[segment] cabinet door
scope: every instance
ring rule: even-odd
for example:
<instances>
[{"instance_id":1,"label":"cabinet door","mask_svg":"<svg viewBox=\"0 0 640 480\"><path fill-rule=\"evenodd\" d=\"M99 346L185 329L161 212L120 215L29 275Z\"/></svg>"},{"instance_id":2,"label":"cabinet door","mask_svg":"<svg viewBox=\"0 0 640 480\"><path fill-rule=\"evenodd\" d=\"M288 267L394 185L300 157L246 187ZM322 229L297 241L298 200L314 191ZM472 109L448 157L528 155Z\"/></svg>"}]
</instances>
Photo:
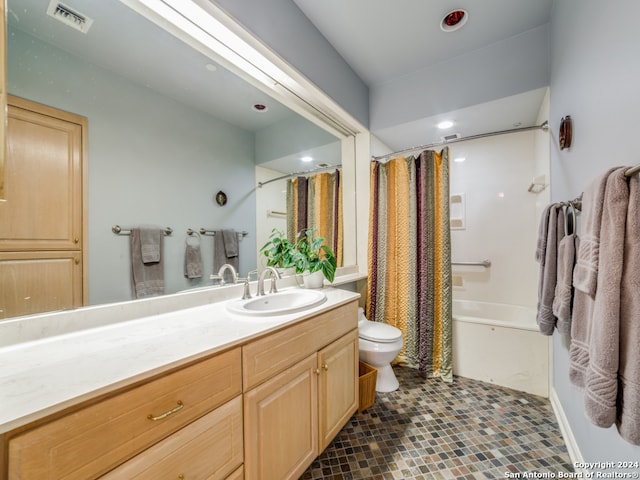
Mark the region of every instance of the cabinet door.
<instances>
[{"instance_id":1,"label":"cabinet door","mask_svg":"<svg viewBox=\"0 0 640 480\"><path fill-rule=\"evenodd\" d=\"M0 319L33 314L46 311L64 310L82 306L82 257L81 252L63 251L61 252L0 252Z\"/></svg>"},{"instance_id":2,"label":"cabinet door","mask_svg":"<svg viewBox=\"0 0 640 480\"><path fill-rule=\"evenodd\" d=\"M319 382L319 415L320 453L325 449L357 409L358 405L358 337L357 330L353 330L345 336L329 345L318 353L318 367L320 371Z\"/></svg>"},{"instance_id":3,"label":"cabinet door","mask_svg":"<svg viewBox=\"0 0 640 480\"><path fill-rule=\"evenodd\" d=\"M83 164L83 131L86 120L80 117L20 99L11 97L8 102L7 153L5 171L5 201L0 203L0 250L8 251L25 250L76 250L82 248L83 186L82 168Z\"/></svg>"},{"instance_id":4,"label":"cabinet door","mask_svg":"<svg viewBox=\"0 0 640 480\"><path fill-rule=\"evenodd\" d=\"M313 461L318 453L317 406L317 357L315 353L270 380L244 394L245 456L245 479L275 480L297 479Z\"/></svg>"}]
</instances>

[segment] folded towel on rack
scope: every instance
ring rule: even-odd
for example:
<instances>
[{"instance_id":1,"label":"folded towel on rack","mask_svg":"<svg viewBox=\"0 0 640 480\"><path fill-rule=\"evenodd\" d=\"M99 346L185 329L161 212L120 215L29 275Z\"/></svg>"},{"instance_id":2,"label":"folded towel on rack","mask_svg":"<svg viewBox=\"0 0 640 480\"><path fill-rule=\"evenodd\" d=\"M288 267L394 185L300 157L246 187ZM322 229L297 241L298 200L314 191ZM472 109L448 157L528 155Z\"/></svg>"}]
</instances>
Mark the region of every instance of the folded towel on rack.
<instances>
[{"instance_id":1,"label":"folded towel on rack","mask_svg":"<svg viewBox=\"0 0 640 480\"><path fill-rule=\"evenodd\" d=\"M638 348L640 341L640 279L640 178L637 174L629 177L629 199L624 248L624 259L621 288L621 305L619 357L620 361L618 373L618 403L616 423L620 435L634 445L640 445L640 352Z\"/></svg>"},{"instance_id":2,"label":"folded towel on rack","mask_svg":"<svg viewBox=\"0 0 640 480\"><path fill-rule=\"evenodd\" d=\"M222 231L222 235L224 242L225 253L227 258L232 258L238 256L238 233L234 230L230 230L226 229Z\"/></svg>"},{"instance_id":3,"label":"folded towel on rack","mask_svg":"<svg viewBox=\"0 0 640 480\"><path fill-rule=\"evenodd\" d=\"M159 251L159 260L156 262L146 263L143 261L142 244L142 229L138 228L131 228L130 241L132 273L132 283L135 298L144 298L156 296L164 294L164 271L162 255L163 245L163 232L160 228L156 229L160 232Z\"/></svg>"},{"instance_id":4,"label":"folded towel on rack","mask_svg":"<svg viewBox=\"0 0 640 480\"><path fill-rule=\"evenodd\" d=\"M585 413L588 419L596 425L605 428L611 426L616 420L616 409L618 390L618 377L620 346L621 300L622 275L625 258L625 240L626 220L629 201L629 187L625 174L626 168L619 168L609 175L606 183L601 220L597 285L594 301L592 317L584 320L591 323L589 345L589 361L585 376L585 390L584 395Z\"/></svg>"},{"instance_id":5,"label":"folded towel on rack","mask_svg":"<svg viewBox=\"0 0 640 480\"><path fill-rule=\"evenodd\" d=\"M229 264L233 266L237 272L239 269L239 255L236 250L236 255L228 258L225 246L224 231L220 230L214 232L214 271L217 272L223 264ZM232 274L227 270L224 274L224 281L228 283L233 282ZM234 253L231 248L231 253ZM236 243L237 241L237 234L236 236Z\"/></svg>"},{"instance_id":6,"label":"folded towel on rack","mask_svg":"<svg viewBox=\"0 0 640 480\"><path fill-rule=\"evenodd\" d=\"M146 264L160 261L160 245L164 234L162 230L158 228L146 227L139 229L140 233L141 254L142 262Z\"/></svg>"},{"instance_id":7,"label":"folded towel on rack","mask_svg":"<svg viewBox=\"0 0 640 480\"><path fill-rule=\"evenodd\" d=\"M595 295L597 282L601 223L605 189L607 178L616 168L612 168L594 180L585 190L582 197L582 226L580 246L574 271L573 286L591 296Z\"/></svg>"},{"instance_id":8,"label":"folded towel on rack","mask_svg":"<svg viewBox=\"0 0 640 480\"><path fill-rule=\"evenodd\" d=\"M576 249L579 245L579 239L575 233L576 223L575 216L575 211L570 204L565 213L565 224L564 222L565 235L558 246L557 259L557 279L552 311L557 318L556 328L563 336L569 336L571 332L571 314L573 299L573 287L572 282L573 272L575 265L575 257ZM568 221L569 217L572 221L570 225Z\"/></svg>"},{"instance_id":9,"label":"folded towel on rack","mask_svg":"<svg viewBox=\"0 0 640 480\"><path fill-rule=\"evenodd\" d=\"M539 295L537 309L537 321L540 333L547 335L552 335L555 327L557 319L553 313L553 303L555 294L557 279L557 254L558 246L564 235L564 228L558 228L559 224L564 224L564 210L560 204L553 204L549 211L549 215L544 263L541 263L539 278Z\"/></svg>"},{"instance_id":10,"label":"folded towel on rack","mask_svg":"<svg viewBox=\"0 0 640 480\"><path fill-rule=\"evenodd\" d=\"M187 235L186 242L184 264L184 276L190 279L201 278L203 274L203 265L200 244L200 236L195 232L192 236Z\"/></svg>"}]
</instances>

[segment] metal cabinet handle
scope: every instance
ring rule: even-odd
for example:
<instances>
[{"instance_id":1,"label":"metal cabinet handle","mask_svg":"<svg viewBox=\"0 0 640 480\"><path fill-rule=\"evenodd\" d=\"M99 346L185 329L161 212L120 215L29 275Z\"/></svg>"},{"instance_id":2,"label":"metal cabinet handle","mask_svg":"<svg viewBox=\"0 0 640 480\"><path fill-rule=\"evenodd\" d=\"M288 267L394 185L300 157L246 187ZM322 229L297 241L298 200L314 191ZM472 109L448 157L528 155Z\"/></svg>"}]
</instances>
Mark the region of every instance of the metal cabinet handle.
<instances>
[{"instance_id":1,"label":"metal cabinet handle","mask_svg":"<svg viewBox=\"0 0 640 480\"><path fill-rule=\"evenodd\" d=\"M175 413L176 413L184 408L184 403L180 400L177 401L177 406L170 410L157 416L152 415L154 414L150 414L146 417L150 420L153 421L161 420Z\"/></svg>"},{"instance_id":2,"label":"metal cabinet handle","mask_svg":"<svg viewBox=\"0 0 640 480\"><path fill-rule=\"evenodd\" d=\"M315 371L316 375L317 375L319 376L321 372L320 373L320 369L316 368Z\"/></svg>"},{"instance_id":3,"label":"metal cabinet handle","mask_svg":"<svg viewBox=\"0 0 640 480\"><path fill-rule=\"evenodd\" d=\"M322 368L326 371L328 371L329 367L326 363L322 365Z\"/></svg>"}]
</instances>

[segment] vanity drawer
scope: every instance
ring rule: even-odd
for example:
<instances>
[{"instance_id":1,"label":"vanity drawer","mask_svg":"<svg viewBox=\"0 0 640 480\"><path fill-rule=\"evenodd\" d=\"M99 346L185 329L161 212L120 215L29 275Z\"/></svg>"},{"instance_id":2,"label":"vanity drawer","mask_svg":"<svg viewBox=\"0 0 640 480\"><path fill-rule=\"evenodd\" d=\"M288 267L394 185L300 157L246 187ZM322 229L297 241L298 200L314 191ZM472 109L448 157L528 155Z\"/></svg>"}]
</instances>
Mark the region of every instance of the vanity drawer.
<instances>
[{"instance_id":1,"label":"vanity drawer","mask_svg":"<svg viewBox=\"0 0 640 480\"><path fill-rule=\"evenodd\" d=\"M241 366L240 347L176 371L137 387L71 413L12 438L9 442L9 478L57 479L96 478L155 443L241 393Z\"/></svg>"},{"instance_id":2,"label":"vanity drawer","mask_svg":"<svg viewBox=\"0 0 640 480\"><path fill-rule=\"evenodd\" d=\"M324 313L254 341L242 347L243 373L243 388L245 392L267 379L273 376L320 349L357 327L357 300Z\"/></svg>"},{"instance_id":3,"label":"vanity drawer","mask_svg":"<svg viewBox=\"0 0 640 480\"><path fill-rule=\"evenodd\" d=\"M224 405L187 426L105 475L101 480L141 480L167 478L176 479L194 479L223 480L243 463L243 440L242 397L238 396Z\"/></svg>"}]
</instances>

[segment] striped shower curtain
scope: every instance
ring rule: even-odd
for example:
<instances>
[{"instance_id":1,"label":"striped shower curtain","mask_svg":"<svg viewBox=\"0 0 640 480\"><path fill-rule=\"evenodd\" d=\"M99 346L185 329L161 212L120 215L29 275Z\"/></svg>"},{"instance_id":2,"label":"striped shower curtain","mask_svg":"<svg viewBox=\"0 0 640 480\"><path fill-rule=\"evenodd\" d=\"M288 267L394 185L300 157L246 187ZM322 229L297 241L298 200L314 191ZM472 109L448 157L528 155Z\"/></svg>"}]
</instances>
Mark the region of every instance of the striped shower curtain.
<instances>
[{"instance_id":1,"label":"striped shower curtain","mask_svg":"<svg viewBox=\"0 0 640 480\"><path fill-rule=\"evenodd\" d=\"M396 361L417 369L423 377L433 376L452 382L452 306L450 236L449 223L449 168L448 147L439 153L430 150L424 151L416 157L396 158L386 163L376 162L371 163L371 204L369 228L369 275L367 289L367 314L369 319L393 325L403 332L405 344Z\"/></svg>"},{"instance_id":2,"label":"striped shower curtain","mask_svg":"<svg viewBox=\"0 0 640 480\"><path fill-rule=\"evenodd\" d=\"M343 266L343 227L342 204L342 186L340 170L329 173L321 173L306 177L298 177L287 182L287 235L290 241L294 241L297 233L315 226L317 236L325 238L325 244L331 247L336 257L338 267Z\"/></svg>"}]
</instances>

